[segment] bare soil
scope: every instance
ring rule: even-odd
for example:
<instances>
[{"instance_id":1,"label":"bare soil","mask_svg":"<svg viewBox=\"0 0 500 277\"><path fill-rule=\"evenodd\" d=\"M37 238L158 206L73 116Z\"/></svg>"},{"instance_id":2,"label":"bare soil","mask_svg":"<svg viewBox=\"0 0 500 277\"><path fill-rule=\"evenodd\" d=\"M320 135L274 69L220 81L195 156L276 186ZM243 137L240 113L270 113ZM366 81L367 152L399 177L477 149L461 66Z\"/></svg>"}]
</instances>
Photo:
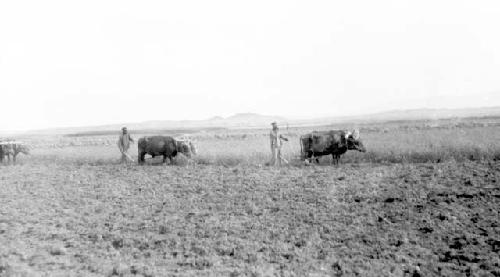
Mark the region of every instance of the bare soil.
<instances>
[{"instance_id":1,"label":"bare soil","mask_svg":"<svg viewBox=\"0 0 500 277\"><path fill-rule=\"evenodd\" d=\"M320 166L274 168L257 166L238 166L232 167L192 164L188 166L146 166L109 164L39 163L35 162L12 166L0 166L0 276L127 276L132 275L155 276L500 276L500 162L478 162L455 163L393 164L345 164L338 167Z\"/></svg>"}]
</instances>

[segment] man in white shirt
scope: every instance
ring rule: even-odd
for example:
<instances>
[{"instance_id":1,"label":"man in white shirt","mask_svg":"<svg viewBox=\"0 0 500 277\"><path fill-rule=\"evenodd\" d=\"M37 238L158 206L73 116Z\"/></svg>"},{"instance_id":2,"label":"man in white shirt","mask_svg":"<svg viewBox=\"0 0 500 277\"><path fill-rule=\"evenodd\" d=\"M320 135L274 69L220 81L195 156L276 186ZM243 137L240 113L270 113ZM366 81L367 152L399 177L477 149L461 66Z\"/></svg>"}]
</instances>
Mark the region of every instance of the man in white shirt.
<instances>
[{"instance_id":1,"label":"man in white shirt","mask_svg":"<svg viewBox=\"0 0 500 277\"><path fill-rule=\"evenodd\" d=\"M123 126L122 131L121 135L120 133L119 139L117 143L120 151L122 155L121 158L121 162L123 163L127 161L134 161L128 153L128 151L130 147L130 143L133 143L134 141L128 132L127 128Z\"/></svg>"},{"instance_id":2,"label":"man in white shirt","mask_svg":"<svg viewBox=\"0 0 500 277\"><path fill-rule=\"evenodd\" d=\"M283 159L281 155L281 147L283 143L283 141L288 141L288 139L284 137L279 133L279 129L276 122L272 122L271 125L272 125L272 129L270 133L270 143L272 155L272 159L271 160L270 165L276 165L281 166L281 160Z\"/></svg>"}]
</instances>

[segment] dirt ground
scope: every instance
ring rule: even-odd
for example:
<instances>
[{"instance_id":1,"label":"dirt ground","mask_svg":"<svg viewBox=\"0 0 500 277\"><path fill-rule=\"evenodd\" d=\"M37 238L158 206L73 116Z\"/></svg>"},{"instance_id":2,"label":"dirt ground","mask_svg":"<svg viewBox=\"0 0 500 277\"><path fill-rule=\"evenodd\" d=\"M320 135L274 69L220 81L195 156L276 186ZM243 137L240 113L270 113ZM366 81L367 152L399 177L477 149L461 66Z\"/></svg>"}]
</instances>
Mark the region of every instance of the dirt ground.
<instances>
[{"instance_id":1,"label":"dirt ground","mask_svg":"<svg viewBox=\"0 0 500 277\"><path fill-rule=\"evenodd\" d=\"M155 276L500 276L500 161L427 164L346 164L334 167L328 165L276 168L257 166L238 166L232 167L192 164L188 166L146 166L110 164L30 163L0 167L0 276L125 276L132 275Z\"/></svg>"}]
</instances>

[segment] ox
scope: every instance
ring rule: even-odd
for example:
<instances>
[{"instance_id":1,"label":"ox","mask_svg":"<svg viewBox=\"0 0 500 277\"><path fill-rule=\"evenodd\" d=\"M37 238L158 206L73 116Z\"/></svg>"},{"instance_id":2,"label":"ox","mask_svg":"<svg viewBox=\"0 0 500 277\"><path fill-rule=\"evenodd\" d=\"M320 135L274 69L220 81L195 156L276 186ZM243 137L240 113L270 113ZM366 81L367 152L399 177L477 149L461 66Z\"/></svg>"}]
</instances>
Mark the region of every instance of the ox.
<instances>
[{"instance_id":1,"label":"ox","mask_svg":"<svg viewBox=\"0 0 500 277\"><path fill-rule=\"evenodd\" d=\"M9 163L11 160L11 156L14 164L16 162L16 158L19 153L22 153L28 155L30 154L29 149L28 147L21 142L17 141L3 141L5 142L0 142L0 163L2 163L6 155Z\"/></svg>"},{"instance_id":2,"label":"ox","mask_svg":"<svg viewBox=\"0 0 500 277\"><path fill-rule=\"evenodd\" d=\"M314 157L317 163L319 162L318 157L325 155L332 155L332 162L339 163L340 156L344 154L348 150L357 150L361 152L366 152L366 149L359 137L359 131L357 130L350 132L342 130L333 130L329 131L322 131L320 132L316 131L300 136L301 150L301 159L310 161Z\"/></svg>"},{"instance_id":3,"label":"ox","mask_svg":"<svg viewBox=\"0 0 500 277\"><path fill-rule=\"evenodd\" d=\"M178 141L173 138L169 136L151 136L149 137L144 137L139 139L138 144L138 163L143 165L145 156L147 154L151 155L154 159L155 156L163 156L163 163L165 163L168 157L172 164L172 160L179 152L188 157L191 157L191 153L196 155L196 149L193 143L189 141Z\"/></svg>"}]
</instances>

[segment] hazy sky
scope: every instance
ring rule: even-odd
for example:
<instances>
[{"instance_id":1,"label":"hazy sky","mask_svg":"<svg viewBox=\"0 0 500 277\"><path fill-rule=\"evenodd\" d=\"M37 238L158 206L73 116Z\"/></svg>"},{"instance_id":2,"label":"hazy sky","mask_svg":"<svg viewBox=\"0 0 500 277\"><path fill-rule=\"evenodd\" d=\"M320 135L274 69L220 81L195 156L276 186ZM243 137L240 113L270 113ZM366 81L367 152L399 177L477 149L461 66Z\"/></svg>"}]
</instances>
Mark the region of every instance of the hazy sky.
<instances>
[{"instance_id":1,"label":"hazy sky","mask_svg":"<svg viewBox=\"0 0 500 277\"><path fill-rule=\"evenodd\" d=\"M9 130L131 122L150 120L202 119L217 115L226 116L240 112L250 112L297 117L362 114L386 110L428 107L434 108L500 105L500 1L415 0L301 1L216 1L33 1L0 1L0 130Z\"/></svg>"}]
</instances>

